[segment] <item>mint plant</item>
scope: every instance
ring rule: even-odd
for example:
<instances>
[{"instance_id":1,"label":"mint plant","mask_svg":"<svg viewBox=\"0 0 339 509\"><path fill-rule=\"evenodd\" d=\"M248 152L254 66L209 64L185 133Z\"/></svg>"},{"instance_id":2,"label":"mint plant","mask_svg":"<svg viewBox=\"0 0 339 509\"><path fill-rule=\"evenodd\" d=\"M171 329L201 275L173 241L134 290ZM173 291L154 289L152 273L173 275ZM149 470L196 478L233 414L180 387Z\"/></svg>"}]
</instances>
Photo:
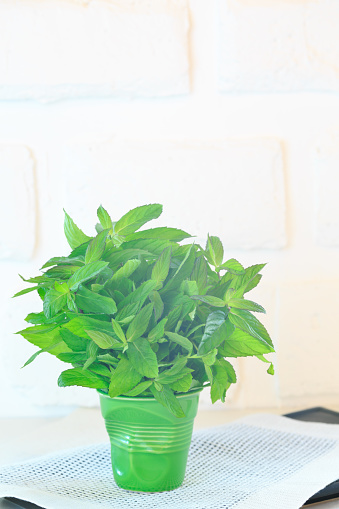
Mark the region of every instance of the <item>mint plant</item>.
<instances>
[{"instance_id":1,"label":"mint plant","mask_svg":"<svg viewBox=\"0 0 339 509\"><path fill-rule=\"evenodd\" d=\"M72 250L69 255L51 258L42 266L42 275L24 280L35 285L18 292L15 297L36 290L42 301L43 311L29 314L25 320L31 325L18 333L40 349L24 364L29 365L40 353L48 352L72 367L61 373L57 384L62 387L75 385L102 390L113 398L121 395L133 397L153 397L178 417L184 416L180 401L175 395L210 385L212 403L225 399L226 390L236 381L236 375L229 358L255 356L268 363L263 355L274 351L270 335L252 312L265 313L263 307L243 296L259 284L264 263L245 268L235 259L224 260L224 249L219 237L209 235L205 249L195 243L180 245L180 241L192 237L183 230L165 227L139 230L147 222L160 216L163 207L157 203L135 208L115 222L101 205L97 212L99 220L94 237L86 236L65 212L64 232ZM267 373L273 374L273 367L271 363Z\"/></svg>"}]
</instances>

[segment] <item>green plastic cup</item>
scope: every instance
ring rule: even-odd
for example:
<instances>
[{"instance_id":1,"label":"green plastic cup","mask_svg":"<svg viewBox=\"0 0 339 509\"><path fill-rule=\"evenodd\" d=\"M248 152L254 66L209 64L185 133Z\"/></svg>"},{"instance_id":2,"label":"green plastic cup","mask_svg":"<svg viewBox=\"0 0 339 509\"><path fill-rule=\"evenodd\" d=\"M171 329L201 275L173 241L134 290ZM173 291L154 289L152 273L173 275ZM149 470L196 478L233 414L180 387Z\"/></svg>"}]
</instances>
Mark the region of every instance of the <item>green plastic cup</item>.
<instances>
[{"instance_id":1,"label":"green plastic cup","mask_svg":"<svg viewBox=\"0 0 339 509\"><path fill-rule=\"evenodd\" d=\"M118 397L112 398L99 390L101 410L110 440L113 475L118 486L127 490L153 492L157 492L173 490L181 485L184 479L188 453L191 441L194 419L197 413L200 389L178 396L186 417L178 419L152 397Z\"/></svg>"}]
</instances>

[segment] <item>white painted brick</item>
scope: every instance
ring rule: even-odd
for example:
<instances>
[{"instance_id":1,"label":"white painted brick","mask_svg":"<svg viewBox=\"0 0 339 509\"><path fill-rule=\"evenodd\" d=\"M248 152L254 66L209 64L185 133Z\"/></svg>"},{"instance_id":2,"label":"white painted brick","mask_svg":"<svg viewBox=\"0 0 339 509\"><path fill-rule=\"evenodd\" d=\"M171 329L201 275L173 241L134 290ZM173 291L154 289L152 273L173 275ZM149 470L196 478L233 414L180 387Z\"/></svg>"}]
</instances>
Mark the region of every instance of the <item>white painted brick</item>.
<instances>
[{"instance_id":1,"label":"white painted brick","mask_svg":"<svg viewBox=\"0 0 339 509\"><path fill-rule=\"evenodd\" d=\"M316 239L318 243L323 246L339 246L339 170L339 131L330 134L324 139L318 143L314 157L315 181L315 227Z\"/></svg>"},{"instance_id":2,"label":"white painted brick","mask_svg":"<svg viewBox=\"0 0 339 509\"><path fill-rule=\"evenodd\" d=\"M97 96L165 96L189 92L187 36L188 26L187 0L92 0L86 1L62 0L10 0L0 0L0 99L26 99L55 100L65 98Z\"/></svg>"},{"instance_id":3,"label":"white painted brick","mask_svg":"<svg viewBox=\"0 0 339 509\"><path fill-rule=\"evenodd\" d=\"M308 399L316 403L324 404L332 398L337 401L339 381L339 368L337 321L339 302L339 288L338 281L332 282L311 282L286 284L280 289L279 338L277 346L278 370L281 395L283 404L290 404L300 401L303 405Z\"/></svg>"},{"instance_id":4,"label":"white painted brick","mask_svg":"<svg viewBox=\"0 0 339 509\"><path fill-rule=\"evenodd\" d=\"M29 149L24 146L14 145L0 145L0 186L1 192L0 209L1 225L0 248L0 259L5 260L24 260L30 258L33 253L35 243L36 203L35 188L34 161Z\"/></svg>"},{"instance_id":5,"label":"white painted brick","mask_svg":"<svg viewBox=\"0 0 339 509\"><path fill-rule=\"evenodd\" d=\"M219 0L219 75L221 91L257 92L299 91L339 91L339 33L338 29L339 5L338 0L300 0L296 1L286 0L271 1L267 0Z\"/></svg>"},{"instance_id":6,"label":"white painted brick","mask_svg":"<svg viewBox=\"0 0 339 509\"><path fill-rule=\"evenodd\" d=\"M164 204L164 214L156 223L183 228L197 236L197 242L206 240L208 233L222 237L226 249L282 248L286 244L284 183L281 147L276 139L259 139L218 142L211 144L203 143L127 142L120 141L92 144L72 144L65 150L62 158L54 157L55 170L50 173L58 175L54 186L59 186L58 196L64 196L62 205L86 228L95 223L95 210L101 202L116 219L131 208L144 203L158 202ZM60 170L64 174L60 180Z\"/></svg>"}]
</instances>

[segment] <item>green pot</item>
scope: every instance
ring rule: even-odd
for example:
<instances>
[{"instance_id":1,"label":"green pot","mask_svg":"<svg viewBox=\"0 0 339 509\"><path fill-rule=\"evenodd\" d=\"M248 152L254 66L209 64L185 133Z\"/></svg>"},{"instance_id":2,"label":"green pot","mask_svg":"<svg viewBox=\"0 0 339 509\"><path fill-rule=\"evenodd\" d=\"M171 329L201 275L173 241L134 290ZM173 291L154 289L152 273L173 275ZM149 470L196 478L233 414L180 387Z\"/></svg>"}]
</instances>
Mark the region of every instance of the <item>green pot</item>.
<instances>
[{"instance_id":1,"label":"green pot","mask_svg":"<svg viewBox=\"0 0 339 509\"><path fill-rule=\"evenodd\" d=\"M188 453L192 436L193 422L197 412L200 389L178 396L186 416L178 419L152 397L118 397L112 398L99 390L101 411L104 418L111 445L111 455L114 478L118 486L127 490L154 492L173 490L181 485L184 479Z\"/></svg>"}]
</instances>

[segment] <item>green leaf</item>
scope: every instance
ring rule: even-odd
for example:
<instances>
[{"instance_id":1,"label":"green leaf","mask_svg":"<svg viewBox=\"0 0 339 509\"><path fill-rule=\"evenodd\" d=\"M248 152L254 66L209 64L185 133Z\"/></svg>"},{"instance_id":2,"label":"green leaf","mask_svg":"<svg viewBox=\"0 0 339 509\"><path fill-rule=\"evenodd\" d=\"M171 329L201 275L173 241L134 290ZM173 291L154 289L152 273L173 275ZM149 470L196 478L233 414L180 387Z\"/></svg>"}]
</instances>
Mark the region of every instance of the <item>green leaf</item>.
<instances>
[{"instance_id":1,"label":"green leaf","mask_svg":"<svg viewBox=\"0 0 339 509\"><path fill-rule=\"evenodd\" d=\"M36 325L36 326L27 328L17 333L20 334L28 341L38 347L42 349L48 348L48 352L54 355L65 352L71 352L67 345L62 341L59 332L59 327L52 326L46 325Z\"/></svg>"},{"instance_id":2,"label":"green leaf","mask_svg":"<svg viewBox=\"0 0 339 509\"><path fill-rule=\"evenodd\" d=\"M194 295L190 297L192 298L192 299L201 301L209 305L216 307L226 307L226 303L221 299L220 298L208 295L203 296L195 295Z\"/></svg>"},{"instance_id":3,"label":"green leaf","mask_svg":"<svg viewBox=\"0 0 339 509\"><path fill-rule=\"evenodd\" d=\"M164 304L161 298L159 293L156 291L154 291L150 293L149 298L153 305L155 317L155 320L159 320L162 315L164 308Z\"/></svg>"},{"instance_id":4,"label":"green leaf","mask_svg":"<svg viewBox=\"0 0 339 509\"><path fill-rule=\"evenodd\" d=\"M176 333L170 332L165 332L166 336L173 342L178 344L189 352L190 356L191 354L193 349L193 345L190 340L183 336Z\"/></svg>"},{"instance_id":5,"label":"green leaf","mask_svg":"<svg viewBox=\"0 0 339 509\"><path fill-rule=\"evenodd\" d=\"M209 353L202 357L203 363L209 366L211 366L215 363L217 354L218 352L217 348L212 349Z\"/></svg>"},{"instance_id":6,"label":"green leaf","mask_svg":"<svg viewBox=\"0 0 339 509\"><path fill-rule=\"evenodd\" d=\"M103 229L112 229L112 221L107 211L100 205L98 209L97 210L97 215Z\"/></svg>"},{"instance_id":7,"label":"green leaf","mask_svg":"<svg viewBox=\"0 0 339 509\"><path fill-rule=\"evenodd\" d=\"M56 266L51 268L46 271L44 275L50 280L53 279L68 279L79 269L79 265L63 265L59 266Z\"/></svg>"},{"instance_id":8,"label":"green leaf","mask_svg":"<svg viewBox=\"0 0 339 509\"><path fill-rule=\"evenodd\" d=\"M192 274L192 280L195 280L197 284L198 288L198 293L203 295L206 291L207 285L207 263L204 257L203 256L199 256L196 260Z\"/></svg>"},{"instance_id":9,"label":"green leaf","mask_svg":"<svg viewBox=\"0 0 339 509\"><path fill-rule=\"evenodd\" d=\"M233 333L228 337L223 345L219 349L220 354L225 357L238 357L255 356L272 352L274 351L273 347L261 339L256 338L244 331L239 329L234 329Z\"/></svg>"},{"instance_id":10,"label":"green leaf","mask_svg":"<svg viewBox=\"0 0 339 509\"><path fill-rule=\"evenodd\" d=\"M105 248L106 242L106 238L109 230L104 230L97 235L97 236L92 239L87 248L85 256L85 264L87 264L100 260Z\"/></svg>"},{"instance_id":11,"label":"green leaf","mask_svg":"<svg viewBox=\"0 0 339 509\"><path fill-rule=\"evenodd\" d=\"M219 237L213 236L208 236L207 244L206 247L206 251L208 251L212 263L215 267L219 267L222 263L224 252L222 243Z\"/></svg>"},{"instance_id":12,"label":"green leaf","mask_svg":"<svg viewBox=\"0 0 339 509\"><path fill-rule=\"evenodd\" d=\"M261 274L258 278L258 273L264 268L266 264L258 264L249 267L245 269L245 274L239 278L237 282L234 286L235 292L233 296L235 298L242 298L243 294L249 291L255 287L259 282L261 278Z\"/></svg>"},{"instance_id":13,"label":"green leaf","mask_svg":"<svg viewBox=\"0 0 339 509\"><path fill-rule=\"evenodd\" d=\"M40 286L36 286L28 288L27 288L18 292L14 295L13 294L13 298L23 295L27 293L29 293L38 289L39 287Z\"/></svg>"},{"instance_id":14,"label":"green leaf","mask_svg":"<svg viewBox=\"0 0 339 509\"><path fill-rule=\"evenodd\" d=\"M109 396L112 398L128 392L134 388L141 381L142 377L139 372L135 369L130 361L126 358L122 358L119 362L112 376L109 388Z\"/></svg>"},{"instance_id":15,"label":"green leaf","mask_svg":"<svg viewBox=\"0 0 339 509\"><path fill-rule=\"evenodd\" d=\"M80 314L63 325L62 327L67 329L77 336L83 337L88 339L92 339L88 335L86 331L87 330L104 332L110 335L114 335L111 323L96 319Z\"/></svg>"},{"instance_id":16,"label":"green leaf","mask_svg":"<svg viewBox=\"0 0 339 509\"><path fill-rule=\"evenodd\" d=\"M194 247L195 246L191 245L184 259L176 271L173 276L170 277L167 283L160 293L168 292L179 288L183 280L189 278L192 272L195 260L195 252Z\"/></svg>"},{"instance_id":17,"label":"green leaf","mask_svg":"<svg viewBox=\"0 0 339 509\"><path fill-rule=\"evenodd\" d=\"M161 254L152 269L151 279L156 281L157 284L156 288L161 287L163 282L164 282L168 275L169 270L171 261L171 256L172 248L168 246Z\"/></svg>"},{"instance_id":18,"label":"green leaf","mask_svg":"<svg viewBox=\"0 0 339 509\"><path fill-rule=\"evenodd\" d=\"M95 330L85 330L86 333L99 348L106 349L113 348L116 346L117 342L113 337L101 331Z\"/></svg>"},{"instance_id":19,"label":"green leaf","mask_svg":"<svg viewBox=\"0 0 339 509\"><path fill-rule=\"evenodd\" d=\"M147 251L139 249L126 249L122 250L122 249L111 248L107 250L103 255L103 259L109 263L111 267L115 269L131 259L134 259L139 256L143 256L152 258L152 254Z\"/></svg>"},{"instance_id":20,"label":"green leaf","mask_svg":"<svg viewBox=\"0 0 339 509\"><path fill-rule=\"evenodd\" d=\"M213 367L213 382L211 386L211 399L213 403L220 399L223 403L225 399L225 394L231 383L235 383L236 379L234 370L230 363L223 359L219 359L221 360L217 360Z\"/></svg>"},{"instance_id":21,"label":"green leaf","mask_svg":"<svg viewBox=\"0 0 339 509\"><path fill-rule=\"evenodd\" d=\"M22 367L22 368L27 366L28 365L36 359L38 355L42 354L40 353L48 352L56 347L58 347L60 342L59 342L43 349L41 349L34 353L25 363Z\"/></svg>"},{"instance_id":22,"label":"green leaf","mask_svg":"<svg viewBox=\"0 0 339 509\"><path fill-rule=\"evenodd\" d=\"M185 417L185 414L179 400L175 396L173 392L169 387L165 386L160 386L160 391L156 390L154 386L150 386L150 389L155 399L162 405L170 411L174 415L179 418Z\"/></svg>"},{"instance_id":23,"label":"green leaf","mask_svg":"<svg viewBox=\"0 0 339 509\"><path fill-rule=\"evenodd\" d=\"M103 296L89 290L85 286L80 286L76 294L75 299L76 304L82 311L90 313L104 314L111 315L117 312L117 308L114 300L110 297Z\"/></svg>"},{"instance_id":24,"label":"green leaf","mask_svg":"<svg viewBox=\"0 0 339 509\"><path fill-rule=\"evenodd\" d=\"M214 311L208 315L204 332L198 350L198 355L204 356L212 350L220 345L226 337L228 333L228 327L225 321L226 319L226 314L222 311Z\"/></svg>"},{"instance_id":25,"label":"green leaf","mask_svg":"<svg viewBox=\"0 0 339 509\"><path fill-rule=\"evenodd\" d=\"M127 354L128 352L128 357L134 368L142 375L148 378L156 378L158 375L158 366L156 354L153 351L147 339L139 337L133 343L129 343Z\"/></svg>"},{"instance_id":26,"label":"green leaf","mask_svg":"<svg viewBox=\"0 0 339 509\"><path fill-rule=\"evenodd\" d=\"M141 394L148 389L153 382L151 381L153 380L149 380L141 382L137 385L131 390L124 395L131 397L135 397Z\"/></svg>"},{"instance_id":27,"label":"green leaf","mask_svg":"<svg viewBox=\"0 0 339 509\"><path fill-rule=\"evenodd\" d=\"M41 268L42 269L50 267L56 265L76 265L80 266L84 265L84 260L82 256L77 256L79 257L54 257L48 260Z\"/></svg>"},{"instance_id":28,"label":"green leaf","mask_svg":"<svg viewBox=\"0 0 339 509\"><path fill-rule=\"evenodd\" d=\"M84 352L75 352L77 353L71 352L67 352L65 353L61 353L57 355L57 358L62 361L67 363L84 365L83 364L86 362L87 356L88 355Z\"/></svg>"},{"instance_id":29,"label":"green leaf","mask_svg":"<svg viewBox=\"0 0 339 509\"><path fill-rule=\"evenodd\" d=\"M67 241L71 248L74 249L80 245L92 239L82 232L66 212L64 210L65 215L64 224L64 230Z\"/></svg>"},{"instance_id":30,"label":"green leaf","mask_svg":"<svg viewBox=\"0 0 339 509\"><path fill-rule=\"evenodd\" d=\"M88 343L88 339L81 337L77 336L67 329L61 328L59 332L62 339L71 350L75 352L81 352L86 350Z\"/></svg>"},{"instance_id":31,"label":"green leaf","mask_svg":"<svg viewBox=\"0 0 339 509\"><path fill-rule=\"evenodd\" d=\"M121 235L127 235L133 233L150 220L158 218L162 212L162 205L158 204L151 204L137 207L133 209L128 212L115 224L114 231L115 233L119 233Z\"/></svg>"},{"instance_id":32,"label":"green leaf","mask_svg":"<svg viewBox=\"0 0 339 509\"><path fill-rule=\"evenodd\" d=\"M67 296L65 293L61 293L55 289L51 289L46 293L43 304L43 308L46 318L50 319L60 311L67 303Z\"/></svg>"},{"instance_id":33,"label":"green leaf","mask_svg":"<svg viewBox=\"0 0 339 509\"><path fill-rule=\"evenodd\" d=\"M134 303L138 304L138 309L142 309L141 308L147 298L154 289L156 285L156 282L152 280L148 280L141 284L135 291L131 293L120 302L119 301L118 308L119 311L126 307L128 304L132 304ZM117 315L116 319L120 320Z\"/></svg>"},{"instance_id":34,"label":"green leaf","mask_svg":"<svg viewBox=\"0 0 339 509\"><path fill-rule=\"evenodd\" d=\"M192 369L184 367L179 371L181 372L176 372L172 368L169 370L163 371L156 380L157 382L162 384L165 385L169 385L173 384L182 378L186 377L186 382L187 380L187 375L191 375ZM176 389L172 388L174 389L172 390L178 390ZM182 391L185 392L187 391Z\"/></svg>"},{"instance_id":35,"label":"green leaf","mask_svg":"<svg viewBox=\"0 0 339 509\"><path fill-rule=\"evenodd\" d=\"M136 316L130 324L127 330L126 335L128 342L134 341L137 337L138 338L144 334L148 326L153 310L153 305L150 303L142 309Z\"/></svg>"},{"instance_id":36,"label":"green leaf","mask_svg":"<svg viewBox=\"0 0 339 509\"><path fill-rule=\"evenodd\" d=\"M75 303L74 295L70 293L68 294L67 295L67 306L69 310L75 313L78 313L78 309Z\"/></svg>"},{"instance_id":37,"label":"green leaf","mask_svg":"<svg viewBox=\"0 0 339 509\"><path fill-rule=\"evenodd\" d=\"M267 343L271 346L273 346L272 341L267 331L261 322L249 311L232 308L228 316L231 323L232 323L237 327L242 330L249 333L250 335L259 339Z\"/></svg>"},{"instance_id":38,"label":"green leaf","mask_svg":"<svg viewBox=\"0 0 339 509\"><path fill-rule=\"evenodd\" d=\"M118 281L124 277L128 278L139 266L141 262L139 259L131 259L126 262L123 267L122 267L116 271L112 278L112 281Z\"/></svg>"},{"instance_id":39,"label":"green leaf","mask_svg":"<svg viewBox=\"0 0 339 509\"><path fill-rule=\"evenodd\" d=\"M239 275L245 274L245 270L244 268L236 259L232 258L227 261L221 265L219 267L219 271L220 269L224 269L226 270L232 274Z\"/></svg>"},{"instance_id":40,"label":"green leaf","mask_svg":"<svg viewBox=\"0 0 339 509\"><path fill-rule=\"evenodd\" d=\"M100 261L95 261L88 264L79 268L71 277L68 282L68 285L71 290L76 291L81 283L82 283L95 277L108 266L108 262Z\"/></svg>"},{"instance_id":41,"label":"green leaf","mask_svg":"<svg viewBox=\"0 0 339 509\"><path fill-rule=\"evenodd\" d=\"M81 368L74 368L62 372L58 379L58 387L75 386L73 385L92 388L99 389L107 389L108 383L104 379L97 375L89 371L85 371Z\"/></svg>"},{"instance_id":42,"label":"green leaf","mask_svg":"<svg viewBox=\"0 0 339 509\"><path fill-rule=\"evenodd\" d=\"M232 308L248 310L256 312L259 312L266 313L265 309L260 305L252 301L244 299L237 299L231 298L228 303L228 305Z\"/></svg>"},{"instance_id":43,"label":"green leaf","mask_svg":"<svg viewBox=\"0 0 339 509\"><path fill-rule=\"evenodd\" d=\"M150 332L149 331L148 338L151 343L156 342L164 336L164 332L166 323L167 322L167 318L163 318Z\"/></svg>"},{"instance_id":44,"label":"green leaf","mask_svg":"<svg viewBox=\"0 0 339 509\"><path fill-rule=\"evenodd\" d=\"M91 341L88 343L87 350L87 358L85 363L83 367L83 369L86 369L92 365L97 359L98 352L99 348L97 344L95 342Z\"/></svg>"},{"instance_id":45,"label":"green leaf","mask_svg":"<svg viewBox=\"0 0 339 509\"><path fill-rule=\"evenodd\" d=\"M115 320L113 319L111 320L113 328L113 329L117 337L124 343L126 343L126 338L123 330L119 323Z\"/></svg>"},{"instance_id":46,"label":"green leaf","mask_svg":"<svg viewBox=\"0 0 339 509\"><path fill-rule=\"evenodd\" d=\"M272 362L267 370L267 373L271 375L275 375L273 374L275 373L273 364Z\"/></svg>"},{"instance_id":47,"label":"green leaf","mask_svg":"<svg viewBox=\"0 0 339 509\"><path fill-rule=\"evenodd\" d=\"M188 373L185 373L183 377L180 378L176 381L171 384L170 383L170 388L174 391L183 393L187 392L190 388L193 380L192 374L187 372Z\"/></svg>"},{"instance_id":48,"label":"green leaf","mask_svg":"<svg viewBox=\"0 0 339 509\"><path fill-rule=\"evenodd\" d=\"M174 228L164 227L159 227L157 228L149 229L130 234L126 236L126 241L129 241L141 239L153 239L168 240L176 242L179 242L186 238L190 238L191 235L182 230Z\"/></svg>"}]
</instances>

